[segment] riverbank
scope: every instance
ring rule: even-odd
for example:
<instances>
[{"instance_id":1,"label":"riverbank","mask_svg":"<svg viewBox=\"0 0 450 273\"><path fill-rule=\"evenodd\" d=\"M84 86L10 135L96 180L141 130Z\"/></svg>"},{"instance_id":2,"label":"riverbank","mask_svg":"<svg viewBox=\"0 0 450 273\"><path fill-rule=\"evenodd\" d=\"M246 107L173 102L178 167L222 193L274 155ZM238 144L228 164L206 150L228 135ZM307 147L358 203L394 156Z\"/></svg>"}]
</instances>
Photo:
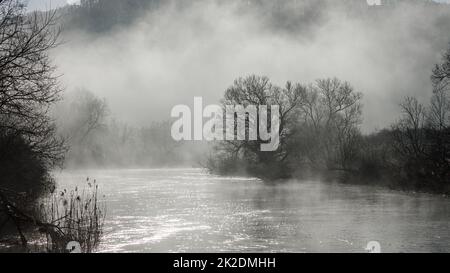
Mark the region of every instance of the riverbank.
<instances>
[{"instance_id":1,"label":"riverbank","mask_svg":"<svg viewBox=\"0 0 450 273\"><path fill-rule=\"evenodd\" d=\"M357 172L329 171L319 175L310 175L306 177L295 172L292 178L301 180L308 179L314 179L326 182L333 182L344 185L367 186L371 186L409 193L423 193L446 196L450 196L450 180L448 185L444 185L427 180L418 181L413 179L409 180L397 178L392 175L382 175L375 177L369 177Z\"/></svg>"}]
</instances>

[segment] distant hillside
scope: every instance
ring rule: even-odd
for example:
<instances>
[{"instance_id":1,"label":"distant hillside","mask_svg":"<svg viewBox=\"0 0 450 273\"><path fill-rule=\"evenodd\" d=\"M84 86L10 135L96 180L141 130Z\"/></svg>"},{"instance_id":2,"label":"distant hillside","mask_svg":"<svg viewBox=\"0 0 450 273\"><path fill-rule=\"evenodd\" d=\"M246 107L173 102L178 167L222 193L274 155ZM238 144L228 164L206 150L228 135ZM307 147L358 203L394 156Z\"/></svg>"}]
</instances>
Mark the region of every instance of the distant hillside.
<instances>
[{"instance_id":1,"label":"distant hillside","mask_svg":"<svg viewBox=\"0 0 450 273\"><path fill-rule=\"evenodd\" d=\"M369 6L366 0L252 0L214 0L219 5L233 5L238 13L254 13L267 23L267 27L291 31L300 31L326 20L326 13L331 10L340 12L348 16L389 16L389 11L403 5L416 6L424 9L423 14L443 13L443 9L450 14L450 4L440 4L430 0L382 0L382 6ZM63 15L67 30L82 30L90 32L106 32L117 26L123 26L129 24L149 12L155 12L169 6L179 9L186 9L196 5L214 2L209 0L91 0L81 0L80 5L74 5L61 8L60 11Z\"/></svg>"}]
</instances>

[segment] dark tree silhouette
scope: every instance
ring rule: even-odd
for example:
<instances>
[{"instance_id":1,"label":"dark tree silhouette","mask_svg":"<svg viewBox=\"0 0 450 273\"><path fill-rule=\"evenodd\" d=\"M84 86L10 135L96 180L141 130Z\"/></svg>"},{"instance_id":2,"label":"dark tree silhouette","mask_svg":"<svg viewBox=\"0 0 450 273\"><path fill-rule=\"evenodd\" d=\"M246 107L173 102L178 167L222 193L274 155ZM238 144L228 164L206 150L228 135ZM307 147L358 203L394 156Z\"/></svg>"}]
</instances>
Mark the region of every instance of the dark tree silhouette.
<instances>
[{"instance_id":1,"label":"dark tree silhouette","mask_svg":"<svg viewBox=\"0 0 450 273\"><path fill-rule=\"evenodd\" d=\"M62 142L54 136L55 128L48 114L50 105L57 101L61 90L54 74L55 68L52 64L48 55L49 50L56 46L59 33L55 26L55 13L34 13L30 15L26 14L22 1L14 0L1 0L0 5L0 127L2 134L13 134L21 137L29 144L33 152L51 166L61 162L63 153Z\"/></svg>"},{"instance_id":2,"label":"dark tree silhouette","mask_svg":"<svg viewBox=\"0 0 450 273\"><path fill-rule=\"evenodd\" d=\"M295 85L288 82L284 89L271 84L268 78L252 75L252 76L237 79L234 83L225 93L223 101L224 109L227 105L256 106L264 105L268 107L269 117L270 117L271 106L275 105L279 106L279 128L280 136L278 149L270 152L262 152L261 147L266 141L261 140L258 133L258 140L254 141L248 140L248 136L241 136L247 141L231 140L227 140L222 142L216 147L216 151L220 159L216 163L212 157L209 161L209 165L222 165L212 168L222 169L223 172L234 171L235 167L244 168L248 172L267 178L277 178L289 175L288 166L285 162L291 151L287 149L292 127L291 125L295 120L295 111L301 101L305 88L300 85ZM245 126L247 132L250 126L256 129L259 128L260 115L259 110L255 108L256 112L256 120L250 120L250 115L239 116L235 118L241 118L245 116ZM269 130L271 126L270 118L268 119Z\"/></svg>"},{"instance_id":3,"label":"dark tree silhouette","mask_svg":"<svg viewBox=\"0 0 450 273\"><path fill-rule=\"evenodd\" d=\"M224 141L215 147L215 154L209 161L210 169L225 173L243 171L267 179L288 178L297 170L305 171L303 165L322 171L329 170L349 171L357 153L360 132L358 128L361 118L361 93L356 92L347 82L343 82L337 79L328 79L318 80L315 85L306 86L289 82L282 88L272 85L267 77L250 76L246 78L240 78L226 91L223 101L224 105L241 105L245 107L249 105L279 105L280 143L279 148L272 152L261 151L260 146L263 141L247 141L232 140ZM255 122L247 119L246 126Z\"/></svg>"},{"instance_id":4,"label":"dark tree silhouette","mask_svg":"<svg viewBox=\"0 0 450 273\"><path fill-rule=\"evenodd\" d=\"M18 215L27 213L33 209L34 201L46 188L51 189L53 185L49 172L51 168L62 163L65 150L63 141L56 136L54 123L48 115L50 106L59 99L60 90L54 68L49 57L49 51L57 45L59 31L56 27L55 12L43 13L26 13L24 1L16 0L0 0L0 198L0 225L12 222L21 236L22 244L26 244L22 231L22 226L31 222Z\"/></svg>"}]
</instances>

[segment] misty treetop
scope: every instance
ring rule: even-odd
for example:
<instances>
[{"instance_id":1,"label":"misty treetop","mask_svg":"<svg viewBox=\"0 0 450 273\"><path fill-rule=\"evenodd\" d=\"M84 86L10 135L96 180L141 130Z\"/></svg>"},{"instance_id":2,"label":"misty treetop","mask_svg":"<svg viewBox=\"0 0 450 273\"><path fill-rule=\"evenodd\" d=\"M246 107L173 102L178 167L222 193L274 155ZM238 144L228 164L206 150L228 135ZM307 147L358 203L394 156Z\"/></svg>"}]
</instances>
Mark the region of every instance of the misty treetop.
<instances>
[{"instance_id":1,"label":"misty treetop","mask_svg":"<svg viewBox=\"0 0 450 273\"><path fill-rule=\"evenodd\" d=\"M166 120L151 122L147 125L138 127L120 121L112 112L106 100L98 97L91 91L84 88L79 88L66 93L63 100L55 107L52 114L58 122L58 134L63 137L70 148L66 155L65 165L70 168L94 167L155 167L184 165L189 166L195 166L200 160L200 156L206 149L206 145L202 145L186 143L179 143L173 140L170 134L170 121Z\"/></svg>"},{"instance_id":2,"label":"misty treetop","mask_svg":"<svg viewBox=\"0 0 450 273\"><path fill-rule=\"evenodd\" d=\"M216 146L217 158L213 157L208 160L209 169L223 173L243 172L269 179L289 178L297 167L293 165L303 166L309 170L315 169L322 170L329 168L340 170L345 170L349 168L349 156L354 153L352 145L356 140L359 124L361 120L361 101L362 95L354 90L349 83L335 79L327 79L317 80L315 84L305 85L287 82L283 89L270 83L267 77L250 76L236 80L233 86L225 92L224 104L246 104L279 105L280 111L280 145L277 151L271 152L264 152L259 149L258 143L247 141L226 141Z\"/></svg>"},{"instance_id":3,"label":"misty treetop","mask_svg":"<svg viewBox=\"0 0 450 273\"><path fill-rule=\"evenodd\" d=\"M443 56L442 64L436 65L431 78L434 91L429 104L423 106L415 97L406 97L400 105L403 115L391 127L369 135L362 134L360 128L362 120L362 93L355 91L349 83L334 79L322 79L307 85L287 83L285 88L276 87L265 77L252 76L238 79L225 93L224 100L225 104L260 103L264 104L277 102L280 106L281 125L279 150L269 153L260 151L255 141L225 141L217 144L212 155L206 163L211 172L223 174L247 174L271 181L278 179L301 177L321 177L327 179L337 179L343 182L384 184L396 188L443 192L449 192L450 188L450 58L450 48Z\"/></svg>"},{"instance_id":4,"label":"misty treetop","mask_svg":"<svg viewBox=\"0 0 450 273\"><path fill-rule=\"evenodd\" d=\"M365 11L352 16L346 15L348 8L340 8L355 1L334 1L319 5L320 1L261 1L261 5L253 1L240 1L243 5L230 3L238 1L178 1L185 6L168 5L170 1L163 1L163 5L153 8L142 8L137 15L130 15L131 21L114 23L110 12L122 12L121 8L96 8L100 14L88 12L89 7L78 6L67 8L67 13L83 13L88 19L70 19L73 15L62 15L64 44L52 52L63 74L62 78L70 90L80 85L107 98L110 106L129 122L136 122L136 126L146 126L160 114L169 112L180 93L186 102L200 91L212 101L218 101L227 85L237 77L254 73L268 75L279 84L287 79L299 79L310 82L319 77L332 77L337 76L350 82L364 93L363 102L365 106L363 130L368 131L389 125L400 112L397 106L401 97L408 95L426 97L432 93L425 90L429 83L429 71L439 58L438 52L446 48L448 42L447 33L450 26L450 5L432 4L424 1L379 7L368 7L364 1L359 1L363 5L354 5L353 9ZM102 24L82 25L92 20L104 21L107 30L94 30ZM161 91L162 100L153 100L152 95ZM294 4L305 8L305 13L295 11ZM272 13L279 13L280 22L272 20ZM102 5L120 5L115 1L106 1ZM288 18L293 18L293 22L287 23ZM121 96L126 91L130 95Z\"/></svg>"}]
</instances>

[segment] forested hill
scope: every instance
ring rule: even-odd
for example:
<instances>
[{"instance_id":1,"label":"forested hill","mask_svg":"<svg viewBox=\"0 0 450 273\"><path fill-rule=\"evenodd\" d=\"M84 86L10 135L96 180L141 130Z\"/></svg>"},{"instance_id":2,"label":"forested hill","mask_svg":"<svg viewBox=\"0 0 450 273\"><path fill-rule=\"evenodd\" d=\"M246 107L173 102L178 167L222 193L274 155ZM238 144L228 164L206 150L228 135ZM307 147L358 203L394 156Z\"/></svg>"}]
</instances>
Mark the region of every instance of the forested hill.
<instances>
[{"instance_id":1,"label":"forested hill","mask_svg":"<svg viewBox=\"0 0 450 273\"><path fill-rule=\"evenodd\" d=\"M327 20L330 11L339 12L343 15L354 17L362 16L383 19L384 16L388 16L390 11L401 8L405 5L425 9L422 14L433 16L444 13L450 14L450 5L427 0L382 0L382 5L376 6L369 6L366 0L245 0L119 0L81 0L80 5L67 6L61 9L67 30L81 30L99 33L108 31L117 26L123 26L131 23L150 12L158 12L165 8L170 7L182 10L204 4L214 4L234 7L237 13L256 15L270 27L291 31L302 31Z\"/></svg>"}]
</instances>

